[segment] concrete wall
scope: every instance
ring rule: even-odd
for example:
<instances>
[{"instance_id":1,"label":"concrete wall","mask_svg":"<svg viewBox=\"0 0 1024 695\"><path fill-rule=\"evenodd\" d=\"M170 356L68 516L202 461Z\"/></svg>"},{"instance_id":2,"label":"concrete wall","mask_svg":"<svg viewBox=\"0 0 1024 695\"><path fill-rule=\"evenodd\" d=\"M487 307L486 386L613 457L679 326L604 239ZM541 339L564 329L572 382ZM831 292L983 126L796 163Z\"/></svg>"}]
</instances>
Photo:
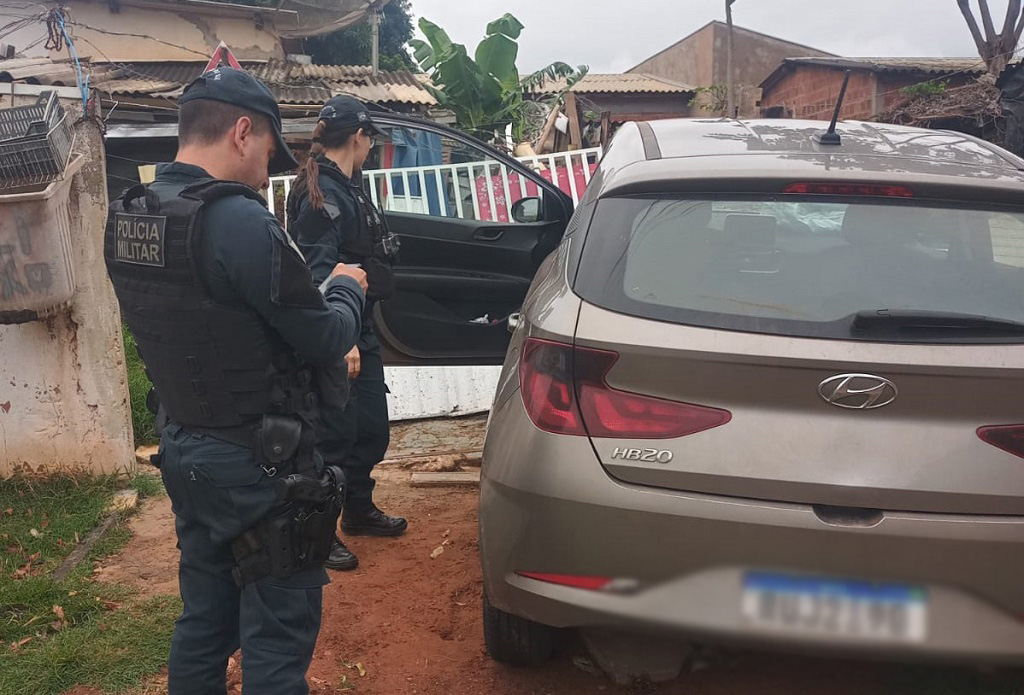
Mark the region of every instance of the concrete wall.
<instances>
[{"instance_id":1,"label":"concrete wall","mask_svg":"<svg viewBox=\"0 0 1024 695\"><path fill-rule=\"evenodd\" d=\"M642 73L662 77L695 87L709 86L715 83L715 24L709 24L683 40L655 55L628 71L632 73Z\"/></svg>"},{"instance_id":2,"label":"concrete wall","mask_svg":"<svg viewBox=\"0 0 1024 695\"><path fill-rule=\"evenodd\" d=\"M76 46L79 54L96 60L117 61L199 61L209 58L221 40L225 42L239 60L262 60L285 57L280 40L273 32L272 19L267 18L265 28L258 28L254 14L240 13L235 16L218 16L211 11L190 6L179 6L170 11L161 8L158 3L145 7L123 5L119 12L112 12L107 2L95 0L74 0L66 4L73 19ZM64 57L64 53L51 52L51 58Z\"/></svg>"},{"instance_id":3,"label":"concrete wall","mask_svg":"<svg viewBox=\"0 0 1024 695\"><path fill-rule=\"evenodd\" d=\"M134 466L131 420L118 306L106 273L102 255L103 231L107 204L103 140L97 123L91 120L77 124L76 151L85 154L86 162L74 179L70 190L72 252L78 285L70 308L46 319L17 325L0 325L0 451L0 477L16 471L47 472L70 469L84 469L96 473L124 470ZM35 96L11 95L9 84L0 96L0 108L32 102ZM81 101L73 98L63 100L70 114L81 114ZM46 88L18 86L20 93ZM0 201L0 218L5 208ZM61 90L73 94L76 90Z\"/></svg>"},{"instance_id":4,"label":"concrete wall","mask_svg":"<svg viewBox=\"0 0 1024 695\"><path fill-rule=\"evenodd\" d=\"M734 34L734 75L736 99L741 117L754 117L759 114L758 103L762 96L759 85L788 57L829 56L824 52L735 27ZM727 84L728 40L727 26L720 24L715 24L715 63L714 84Z\"/></svg>"},{"instance_id":5,"label":"concrete wall","mask_svg":"<svg viewBox=\"0 0 1024 695\"><path fill-rule=\"evenodd\" d=\"M637 66L629 71L651 74L698 87L727 84L728 44L727 26L720 22L713 22L690 36ZM761 97L760 84L788 57L829 56L825 52L741 28L734 27L734 79L737 104L743 117L758 116L758 104ZM709 104L708 96L698 98L698 103Z\"/></svg>"}]
</instances>

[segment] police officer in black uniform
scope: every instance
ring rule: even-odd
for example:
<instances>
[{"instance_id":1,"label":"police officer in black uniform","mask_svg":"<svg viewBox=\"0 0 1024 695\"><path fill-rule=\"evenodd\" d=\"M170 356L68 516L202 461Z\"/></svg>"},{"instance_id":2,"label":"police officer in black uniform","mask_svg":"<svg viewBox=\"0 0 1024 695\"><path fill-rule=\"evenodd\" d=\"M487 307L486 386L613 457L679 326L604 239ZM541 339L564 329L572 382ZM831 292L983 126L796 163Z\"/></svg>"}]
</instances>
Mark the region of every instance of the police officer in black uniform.
<instances>
[{"instance_id":1,"label":"police officer in black uniform","mask_svg":"<svg viewBox=\"0 0 1024 695\"><path fill-rule=\"evenodd\" d=\"M389 298L394 290L393 260L398 249L397 238L390 233L384 220L363 189L361 169L373 147L375 138L381 135L364 105L350 96L335 96L323 106L313 134L310 156L293 185L287 205L288 232L303 250L315 282L323 281L337 263L358 264L367 272L368 288L361 333L357 346L346 358L349 376L353 379L351 396L345 409L324 409L318 441L325 460L344 469L348 487L341 528L348 535L398 536L407 530L407 520L383 513L373 502L373 467L383 459L389 444L389 424L381 347L374 330L372 312L374 303ZM357 557L338 539L325 566L331 569L346 570L357 567Z\"/></svg>"},{"instance_id":2,"label":"police officer in black uniform","mask_svg":"<svg viewBox=\"0 0 1024 695\"><path fill-rule=\"evenodd\" d=\"M318 404L316 368L331 368L358 340L366 276L360 268L332 267L322 291L314 284L299 250L291 243L256 191L268 184L268 176L297 166L283 139L278 106L269 90L246 72L219 67L191 82L179 100L179 149L175 162L158 166L155 182L130 189L111 205L105 241L105 260L124 314L169 421L163 429L158 463L173 507L181 557L179 574L184 610L176 625L169 661L169 695L224 695L227 659L240 646L246 695L306 695L306 677L320 625L325 559L330 551L341 506L341 471L324 467L314 448Z\"/></svg>"}]
</instances>

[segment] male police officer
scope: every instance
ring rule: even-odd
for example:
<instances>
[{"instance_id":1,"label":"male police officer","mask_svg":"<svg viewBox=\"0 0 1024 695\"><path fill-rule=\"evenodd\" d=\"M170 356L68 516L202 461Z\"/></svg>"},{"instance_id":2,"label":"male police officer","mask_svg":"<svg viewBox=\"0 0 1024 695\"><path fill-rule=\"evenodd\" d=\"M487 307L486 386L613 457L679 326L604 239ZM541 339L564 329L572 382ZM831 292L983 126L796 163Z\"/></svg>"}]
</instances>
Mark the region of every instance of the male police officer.
<instances>
[{"instance_id":1,"label":"male police officer","mask_svg":"<svg viewBox=\"0 0 1024 695\"><path fill-rule=\"evenodd\" d=\"M169 420L162 434L160 461L162 476L173 505L181 557L179 574L184 610L176 625L169 663L170 695L224 695L227 658L241 646L244 690L247 695L306 695L305 677L319 629L324 568L340 509L337 478L324 472L313 447L312 425L318 411L312 368L331 367L352 348L359 335L366 283L363 270L337 265L321 295L301 257L256 193L267 184L268 174L291 170L297 164L284 142L276 100L262 83L242 71L219 67L189 84L179 101L179 150L175 162L159 166L154 184L129 190L111 205L105 248L106 263L124 314Z\"/></svg>"}]
</instances>

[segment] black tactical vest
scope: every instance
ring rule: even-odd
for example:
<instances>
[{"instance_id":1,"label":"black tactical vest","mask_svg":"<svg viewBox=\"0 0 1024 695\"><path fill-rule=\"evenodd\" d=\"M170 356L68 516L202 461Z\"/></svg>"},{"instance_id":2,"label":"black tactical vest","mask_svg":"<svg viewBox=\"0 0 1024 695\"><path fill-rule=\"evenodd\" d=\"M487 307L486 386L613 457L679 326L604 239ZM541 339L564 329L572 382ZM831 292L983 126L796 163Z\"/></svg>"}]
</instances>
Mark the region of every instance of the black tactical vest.
<instances>
[{"instance_id":1,"label":"black tactical vest","mask_svg":"<svg viewBox=\"0 0 1024 695\"><path fill-rule=\"evenodd\" d=\"M361 187L354 181L346 177L329 160L321 160L319 170L321 176L329 177L356 199L357 205L357 229L346 230L342 242L339 261L348 264L360 264L367 274L368 287L367 298L373 302L390 298L395 291L394 263L399 247L399 240L388 228L385 220ZM290 234L294 240L300 238L294 225L305 223L298 215L300 200L307 194L303 191L298 195L290 195L286 211ZM324 203L324 209L318 213L324 215L332 222L341 212L329 200Z\"/></svg>"},{"instance_id":2,"label":"black tactical vest","mask_svg":"<svg viewBox=\"0 0 1024 695\"><path fill-rule=\"evenodd\" d=\"M266 415L296 415L308 420L315 414L316 401L311 384L312 376L282 339L251 309L220 304L210 296L201 278L199 248L203 205L230 194L261 200L256 192L243 184L211 180L186 187L178 196L164 200L141 184L130 189L110 205L104 245L105 260L124 318L133 335L159 399L171 421L201 431L224 429L225 439L236 442Z\"/></svg>"}]
</instances>

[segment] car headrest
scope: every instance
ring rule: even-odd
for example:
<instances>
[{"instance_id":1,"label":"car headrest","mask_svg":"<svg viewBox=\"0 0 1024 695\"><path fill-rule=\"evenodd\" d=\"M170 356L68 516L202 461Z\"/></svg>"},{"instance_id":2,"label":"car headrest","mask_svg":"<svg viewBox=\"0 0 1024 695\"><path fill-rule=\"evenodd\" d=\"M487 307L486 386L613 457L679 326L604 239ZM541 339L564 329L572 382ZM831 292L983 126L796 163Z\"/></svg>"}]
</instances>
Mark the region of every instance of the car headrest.
<instances>
[{"instance_id":1,"label":"car headrest","mask_svg":"<svg viewBox=\"0 0 1024 695\"><path fill-rule=\"evenodd\" d=\"M886 205L850 204L843 217L842 236L850 245L865 247L893 247L906 246L914 242L922 228L923 221L920 211L914 208Z\"/></svg>"},{"instance_id":2,"label":"car headrest","mask_svg":"<svg viewBox=\"0 0 1024 695\"><path fill-rule=\"evenodd\" d=\"M729 243L745 248L761 250L774 249L776 243L777 219L772 216L749 214L730 214L726 216L724 228L724 236Z\"/></svg>"}]
</instances>

